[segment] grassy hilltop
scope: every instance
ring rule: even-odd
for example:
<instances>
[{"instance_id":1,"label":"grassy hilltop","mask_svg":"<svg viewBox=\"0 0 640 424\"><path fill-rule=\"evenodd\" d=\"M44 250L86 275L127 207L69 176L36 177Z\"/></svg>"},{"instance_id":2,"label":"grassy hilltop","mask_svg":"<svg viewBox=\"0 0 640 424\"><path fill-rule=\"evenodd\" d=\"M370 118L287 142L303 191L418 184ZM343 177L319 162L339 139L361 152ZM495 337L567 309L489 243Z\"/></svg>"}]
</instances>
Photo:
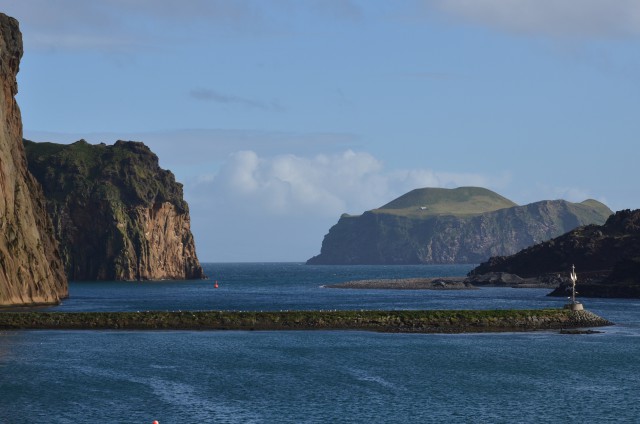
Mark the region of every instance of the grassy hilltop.
<instances>
[{"instance_id":1,"label":"grassy hilltop","mask_svg":"<svg viewBox=\"0 0 640 424\"><path fill-rule=\"evenodd\" d=\"M324 238L320 255L308 260L309 264L408 264L431 263L479 263L493 256L508 255L539 242L550 239L582 225L603 223L612 212L608 207L594 200L587 200L581 203L573 203L562 200L542 201L520 206L500 195L484 188L472 187L462 187L457 189L425 188L414 190L380 207L359 215L343 215Z\"/></svg>"},{"instance_id":2,"label":"grassy hilltop","mask_svg":"<svg viewBox=\"0 0 640 424\"><path fill-rule=\"evenodd\" d=\"M517 204L506 198L488 189L476 187L461 187L456 189L434 188L422 188L413 190L384 205L377 209L372 210L373 213L380 213L404 216L425 217L436 215L443 215L466 216L479 214L516 206Z\"/></svg>"},{"instance_id":3,"label":"grassy hilltop","mask_svg":"<svg viewBox=\"0 0 640 424\"><path fill-rule=\"evenodd\" d=\"M149 206L159 202L170 202L183 211L188 211L187 203L183 200L182 185L176 182L174 175L169 171L159 169L157 156L143 143L118 141L114 145L98 144L94 145L81 140L69 145L44 142L35 142L23 140L31 173L42 183L48 198L64 203L70 196L80 195L87 198L98 197L122 205L140 205Z\"/></svg>"}]
</instances>

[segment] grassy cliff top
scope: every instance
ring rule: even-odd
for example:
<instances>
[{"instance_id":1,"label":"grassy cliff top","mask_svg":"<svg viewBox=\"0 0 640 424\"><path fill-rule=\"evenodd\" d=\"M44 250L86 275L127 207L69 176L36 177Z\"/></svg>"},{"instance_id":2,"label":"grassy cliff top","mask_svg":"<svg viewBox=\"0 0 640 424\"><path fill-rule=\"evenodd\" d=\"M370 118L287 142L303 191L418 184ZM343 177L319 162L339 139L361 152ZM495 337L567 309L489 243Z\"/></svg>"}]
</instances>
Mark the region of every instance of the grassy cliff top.
<instances>
[{"instance_id":1,"label":"grassy cliff top","mask_svg":"<svg viewBox=\"0 0 640 424\"><path fill-rule=\"evenodd\" d=\"M603 216L608 216L614 213L611 209L604 204L596 200L592 199L588 199L578 204L589 207L593 212Z\"/></svg>"},{"instance_id":2,"label":"grassy cliff top","mask_svg":"<svg viewBox=\"0 0 640 424\"><path fill-rule=\"evenodd\" d=\"M159 167L158 158L147 146L140 142L126 141L117 141L114 145L99 144L93 145L82 139L72 144L40 143L24 140L29 169L41 183L48 196L59 201L63 201L70 196L98 197L111 201L117 201L127 205L151 205L155 203L169 202L184 211L187 207L183 199L182 185L176 182L172 173Z\"/></svg>"},{"instance_id":3,"label":"grassy cliff top","mask_svg":"<svg viewBox=\"0 0 640 424\"><path fill-rule=\"evenodd\" d=\"M485 213L518 205L514 202L488 189L477 187L461 187L456 189L436 188L423 188L413 190L384 205L378 209L374 209L372 212L409 216L456 215L471 215Z\"/></svg>"}]
</instances>

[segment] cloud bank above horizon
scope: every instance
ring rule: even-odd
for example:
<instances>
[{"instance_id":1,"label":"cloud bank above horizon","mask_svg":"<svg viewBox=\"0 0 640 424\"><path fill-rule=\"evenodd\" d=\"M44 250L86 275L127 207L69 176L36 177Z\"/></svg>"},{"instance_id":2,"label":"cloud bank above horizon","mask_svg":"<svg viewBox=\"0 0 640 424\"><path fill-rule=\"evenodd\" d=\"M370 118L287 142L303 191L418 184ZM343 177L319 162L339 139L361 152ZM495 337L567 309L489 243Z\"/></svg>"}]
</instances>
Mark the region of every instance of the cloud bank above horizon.
<instances>
[{"instance_id":1,"label":"cloud bank above horizon","mask_svg":"<svg viewBox=\"0 0 640 424\"><path fill-rule=\"evenodd\" d=\"M258 135L253 150L233 150L233 146L243 138L237 133L200 130L194 135L192 131L141 134L145 137L117 137L113 134L92 135L87 141L112 143L119 138L141 140L159 156L161 166L174 172L178 181L184 184L185 198L190 205L192 227L202 261L240 261L244 258L259 258L263 261L304 261L319 252L323 236L343 213L356 215L381 206L414 189L427 187L454 188L462 186L474 186L488 188L520 204L541 200L562 198L576 203L591 198L607 203L605 199L592 195L586 188L537 184L524 193L515 186L511 171L505 169L478 173L441 171L429 167L405 169L390 167L381 159L366 151L339 147L331 153L313 153L304 149L297 154L258 150L262 134ZM25 137L38 141L70 142L80 138L76 135L35 132L27 132ZM233 136L229 144L203 141L210 137L224 137ZM313 149L322 149L322 142ZM316 141L317 134L309 137ZM268 136L278 138L275 133Z\"/></svg>"},{"instance_id":2,"label":"cloud bank above horizon","mask_svg":"<svg viewBox=\"0 0 640 424\"><path fill-rule=\"evenodd\" d=\"M236 204L241 208L252 204L263 213L284 216L295 216L300 215L330 217L335 218L343 213L359 214L366 210L376 208L413 189L424 187L443 187L476 186L489 187L504 186L508 179L507 175L498 177L467 173L438 172L430 169L386 170L382 161L367 153L348 150L337 154L320 154L309 158L291 154L263 157L252 151L239 151L231 154L217 174L199 176L189 185L193 190L213 195L227 205Z\"/></svg>"},{"instance_id":3,"label":"cloud bank above horizon","mask_svg":"<svg viewBox=\"0 0 640 424\"><path fill-rule=\"evenodd\" d=\"M321 0L298 1L280 0L100 0L0 0L0 9L20 20L25 50L18 76L20 105L27 138L35 141L112 143L119 139L143 141L159 156L161 166L174 172L184 185L200 255L204 261L304 260L318 252L322 237L343 213L357 214L382 205L417 187L486 186L519 204L561 198L576 202L595 197L615 210L640 206L637 164L640 98L640 2L628 0Z\"/></svg>"},{"instance_id":4,"label":"cloud bank above horizon","mask_svg":"<svg viewBox=\"0 0 640 424\"><path fill-rule=\"evenodd\" d=\"M212 257L222 258L227 257L259 256L268 261L296 260L304 261L319 252L323 236L343 213L360 214L370 209L376 208L413 189L424 187L492 186L508 184L508 175L497 176L465 173L438 172L430 169L386 169L383 162L369 153L347 150L340 153L303 156L288 154L261 157L257 152L244 150L232 153L216 173L205 174L189 179L185 185L185 196L194 212L192 219L198 234L212 235L210 239L198 239L199 246L204 246ZM295 249L294 257L283 257L278 253L288 247ZM221 240L221 234L232 234L233 240Z\"/></svg>"}]
</instances>

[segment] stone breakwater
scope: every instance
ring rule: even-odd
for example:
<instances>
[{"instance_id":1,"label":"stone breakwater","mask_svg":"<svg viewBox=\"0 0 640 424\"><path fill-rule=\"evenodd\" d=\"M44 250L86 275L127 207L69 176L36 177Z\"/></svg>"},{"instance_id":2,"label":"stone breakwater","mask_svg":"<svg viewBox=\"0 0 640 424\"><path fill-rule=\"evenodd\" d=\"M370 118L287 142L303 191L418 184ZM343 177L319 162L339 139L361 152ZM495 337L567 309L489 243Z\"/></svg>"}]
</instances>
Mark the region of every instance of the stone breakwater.
<instances>
[{"instance_id":1,"label":"stone breakwater","mask_svg":"<svg viewBox=\"0 0 640 424\"><path fill-rule=\"evenodd\" d=\"M44 329L105 330L256 330L270 331L293 330L357 330L387 332L430 333L520 332L542 330L554 330L606 326L612 323L588 311L571 311L563 309L545 309L541 310L431 310L409 311L296 311L262 312L192 311L97 312L78 312L74 313L52 312L0 312L0 330Z\"/></svg>"}]
</instances>

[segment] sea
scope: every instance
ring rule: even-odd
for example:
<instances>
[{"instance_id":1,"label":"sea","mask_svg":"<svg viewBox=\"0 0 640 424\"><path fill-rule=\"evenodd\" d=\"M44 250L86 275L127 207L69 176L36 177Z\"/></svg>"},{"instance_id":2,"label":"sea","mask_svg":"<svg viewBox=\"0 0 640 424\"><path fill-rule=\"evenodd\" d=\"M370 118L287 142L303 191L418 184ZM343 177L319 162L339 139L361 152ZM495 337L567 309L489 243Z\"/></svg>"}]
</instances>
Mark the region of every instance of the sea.
<instances>
[{"instance_id":1,"label":"sea","mask_svg":"<svg viewBox=\"0 0 640 424\"><path fill-rule=\"evenodd\" d=\"M640 299L581 299L587 309L617 324L594 334L569 335L554 331L488 334L394 334L358 331L51 331L0 331L0 423L312 423L640 423ZM466 275L473 265L357 266L313 266L300 263L213 263L203 265L210 280L142 282L70 282L70 297L58 306L40 309L52 311L232 310L251 311L361 309L494 309L562 307L567 299L547 296L547 289L485 288L461 291L371 290L325 288L327 284L362 279Z\"/></svg>"}]
</instances>

